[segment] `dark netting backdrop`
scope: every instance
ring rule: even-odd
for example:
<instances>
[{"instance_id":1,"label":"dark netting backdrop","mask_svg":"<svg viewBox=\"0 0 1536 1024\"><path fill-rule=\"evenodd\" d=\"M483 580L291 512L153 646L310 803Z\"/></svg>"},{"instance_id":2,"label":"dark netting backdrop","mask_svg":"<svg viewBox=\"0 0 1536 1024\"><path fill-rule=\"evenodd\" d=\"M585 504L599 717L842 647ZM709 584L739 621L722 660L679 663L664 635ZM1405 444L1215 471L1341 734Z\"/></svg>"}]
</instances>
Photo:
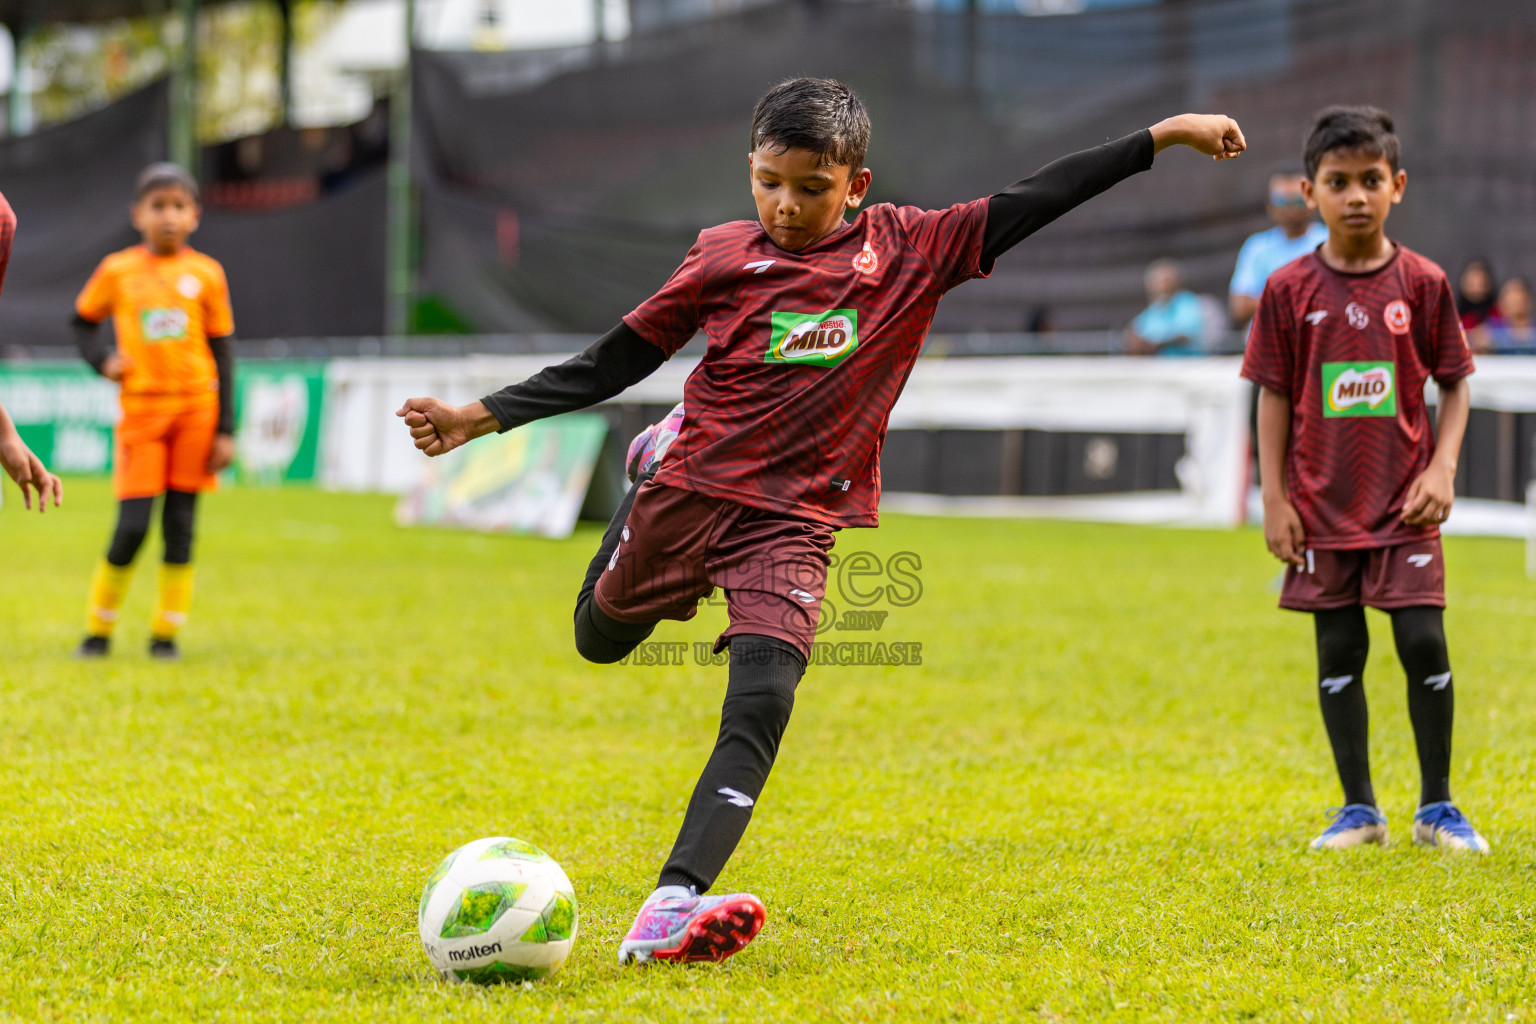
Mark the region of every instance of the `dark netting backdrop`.
<instances>
[{"instance_id":1,"label":"dark netting backdrop","mask_svg":"<svg viewBox=\"0 0 1536 1024\"><path fill-rule=\"evenodd\" d=\"M1160 255L1180 259L1194 289L1223 296L1242 239L1264 226L1265 179L1278 166L1297 164L1311 114L1329 103L1376 103L1396 114L1405 146L1410 193L1392 221L1392 234L1455 270L1471 255L1488 255L1500 273L1536 272L1536 5L1526 0L1209 0L1051 17L923 13L879 4L800 0L596 48L529 54L418 53L416 81L417 166L422 181L421 285L479 330L604 330L662 283L704 225L752 216L745 162L751 106L768 85L801 74L841 77L860 91L873 116L873 199L937 207L991 193L1060 154L1127 133L1180 110L1223 111L1241 120L1252 148L1242 161L1215 167L1188 150L1170 151L1153 168L1046 229L1000 261L992 282L964 285L940 307L938 329L1020 331L1034 308L1050 307L1057 328L1118 327L1141 307L1144 265Z\"/></svg>"},{"instance_id":2,"label":"dark netting backdrop","mask_svg":"<svg viewBox=\"0 0 1536 1024\"><path fill-rule=\"evenodd\" d=\"M596 47L528 53L418 53L416 85L421 291L473 331L603 331L662 283L704 225L753 216L745 172L751 105L771 83L800 73L844 77L864 95L873 116L873 199L938 207L991 193L1053 158L1189 109L1227 112L1242 121L1252 147L1242 161L1215 167L1185 149L1167 152L1153 169L1067 216L1000 260L993 281L963 286L940 307L938 329L1017 331L1043 306L1060 329L1120 326L1143 304L1141 272L1153 257L1177 257L1196 291L1222 295L1243 237L1264 226L1264 182L1274 168L1295 164L1311 113L1329 102L1376 102L1398 116L1410 179L1408 198L1392 220L1392 234L1455 271L1471 255L1488 256L1499 274L1536 274L1536 7L1528 0L1195 0L1053 18L920 12L877 3L796 0ZM166 88L158 83L86 118L24 138L0 140L0 183L20 222L0 318L0 345L67 344L70 302L100 257L135 240L125 216L136 171L165 152ZM210 210L194 243L228 266L241 336L373 335L382 329L385 211L383 171L371 170L314 202L276 211Z\"/></svg>"},{"instance_id":3,"label":"dark netting backdrop","mask_svg":"<svg viewBox=\"0 0 1536 1024\"><path fill-rule=\"evenodd\" d=\"M247 338L377 335L383 332L385 279L386 193L384 170L365 171L345 185L303 205L268 211L208 210L193 243L222 262L229 277L238 335Z\"/></svg>"},{"instance_id":4,"label":"dark netting backdrop","mask_svg":"<svg viewBox=\"0 0 1536 1024\"><path fill-rule=\"evenodd\" d=\"M158 82L84 118L28 136L0 140L0 188L17 213L18 227L0 308L0 348L69 345L73 300L103 256L139 241L128 220L134 182L140 170L166 154L167 88ZM246 338L377 334L383 329L385 193L382 170L370 171L314 202L281 210L250 212L208 209L191 244L223 262L230 280L238 334Z\"/></svg>"},{"instance_id":5,"label":"dark netting backdrop","mask_svg":"<svg viewBox=\"0 0 1536 1024\"><path fill-rule=\"evenodd\" d=\"M84 118L27 137L0 139L0 187L17 214L17 229L0 307L0 355L9 345L69 345L69 324L75 297L102 256L138 241L128 219L134 180L143 166L165 157L167 90L162 81Z\"/></svg>"}]
</instances>

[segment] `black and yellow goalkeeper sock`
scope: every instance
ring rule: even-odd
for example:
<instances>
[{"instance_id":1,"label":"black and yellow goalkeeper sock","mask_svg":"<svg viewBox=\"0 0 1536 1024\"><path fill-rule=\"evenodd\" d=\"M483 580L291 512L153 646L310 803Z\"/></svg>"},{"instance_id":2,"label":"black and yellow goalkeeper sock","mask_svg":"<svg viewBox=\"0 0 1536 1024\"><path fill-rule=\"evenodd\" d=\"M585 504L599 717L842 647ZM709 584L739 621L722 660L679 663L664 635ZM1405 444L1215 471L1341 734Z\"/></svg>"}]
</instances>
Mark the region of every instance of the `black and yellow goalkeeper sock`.
<instances>
[{"instance_id":1,"label":"black and yellow goalkeeper sock","mask_svg":"<svg viewBox=\"0 0 1536 1024\"><path fill-rule=\"evenodd\" d=\"M174 639L178 631L186 621L191 604L193 589L193 566L189 564L162 564L159 576L159 593L151 630L153 639L166 640Z\"/></svg>"},{"instance_id":2,"label":"black and yellow goalkeeper sock","mask_svg":"<svg viewBox=\"0 0 1536 1024\"><path fill-rule=\"evenodd\" d=\"M103 559L96 568L91 585L88 607L87 626L89 635L104 637L110 636L117 621L121 605L131 580L133 565L117 566Z\"/></svg>"}]
</instances>

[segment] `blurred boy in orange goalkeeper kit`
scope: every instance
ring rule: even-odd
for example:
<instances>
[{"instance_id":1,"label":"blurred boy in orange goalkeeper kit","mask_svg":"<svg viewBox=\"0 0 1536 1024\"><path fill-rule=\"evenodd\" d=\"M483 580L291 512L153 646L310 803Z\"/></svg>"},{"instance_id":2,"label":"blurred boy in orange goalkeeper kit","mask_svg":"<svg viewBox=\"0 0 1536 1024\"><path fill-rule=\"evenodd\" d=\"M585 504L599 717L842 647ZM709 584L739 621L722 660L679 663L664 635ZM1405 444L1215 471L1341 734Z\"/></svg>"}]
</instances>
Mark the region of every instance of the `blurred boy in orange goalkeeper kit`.
<instances>
[{"instance_id":1,"label":"blurred boy in orange goalkeeper kit","mask_svg":"<svg viewBox=\"0 0 1536 1024\"><path fill-rule=\"evenodd\" d=\"M75 323L81 355L102 375L121 384L122 418L117 428L114 458L114 489L120 504L118 521L107 554L96 570L90 593L87 635L77 652L82 658L107 655L111 636L132 572L133 561L148 531L155 499L163 494L162 525L164 552L149 652L159 658L177 658L176 634L188 615L192 592L191 546L197 493L215 487L215 474L233 461L233 322L226 279L220 263L185 244L201 217L196 182L176 164L155 164L140 174L131 216L143 243L105 257L77 298ZM112 317L117 347L102 339L98 325Z\"/></svg>"}]
</instances>

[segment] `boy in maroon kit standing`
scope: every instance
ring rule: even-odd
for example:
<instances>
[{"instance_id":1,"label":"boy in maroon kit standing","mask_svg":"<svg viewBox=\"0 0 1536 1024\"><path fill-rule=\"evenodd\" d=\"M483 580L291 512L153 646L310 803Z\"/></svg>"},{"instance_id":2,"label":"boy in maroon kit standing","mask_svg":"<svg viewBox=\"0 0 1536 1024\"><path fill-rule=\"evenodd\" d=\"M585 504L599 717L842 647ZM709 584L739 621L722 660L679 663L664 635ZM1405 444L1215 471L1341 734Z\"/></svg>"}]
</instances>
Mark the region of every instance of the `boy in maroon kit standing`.
<instances>
[{"instance_id":1,"label":"boy in maroon kit standing","mask_svg":"<svg viewBox=\"0 0 1536 1024\"><path fill-rule=\"evenodd\" d=\"M1305 197L1330 229L1326 243L1271 275L1259 303L1241 374L1260 387L1258 433L1266 544L1287 565L1280 606L1314 613L1322 711L1344 793L1344 805L1310 847L1340 849L1387 841L1386 819L1377 806L1369 772L1367 704L1362 682L1369 646L1365 605L1389 612L1400 662L1407 673L1408 703L1423 781L1412 835L1417 843L1486 853L1488 845L1451 801L1449 778L1454 696L1443 625L1445 574L1439 528L1451 509L1457 461L1469 410L1468 376L1474 368L1449 284L1441 267L1385 237L1384 221L1407 183L1391 118L1374 107L1334 107L1318 115L1305 149ZM1431 377L1439 387L1438 439L1429 422L1423 388Z\"/></svg>"},{"instance_id":2,"label":"boy in maroon kit standing","mask_svg":"<svg viewBox=\"0 0 1536 1024\"><path fill-rule=\"evenodd\" d=\"M770 89L754 110L748 171L759 218L706 229L665 286L580 356L465 407L412 398L400 410L419 448L435 456L483 435L603 401L646 377L702 329L710 339L706 354L685 385L683 425L671 445L645 462L590 566L575 611L576 648L588 661L619 662L664 619L688 620L713 586L726 590L730 623L716 645L730 650L729 676L717 743L693 794L670 858L619 951L620 962L721 960L751 941L764 922L764 905L752 895L704 896L740 840L771 768L815 634L836 529L877 525L879 455L890 411L914 364L939 300L953 286L990 273L995 257L1071 208L1151 165L1155 152L1182 143L1218 159L1238 156L1245 144L1235 121L1219 115L1182 115L1103 146L1063 158L994 196L936 211L877 204L848 224L843 216L864 200L872 175L863 165L870 127L863 105L847 86L827 79L795 79Z\"/></svg>"}]
</instances>

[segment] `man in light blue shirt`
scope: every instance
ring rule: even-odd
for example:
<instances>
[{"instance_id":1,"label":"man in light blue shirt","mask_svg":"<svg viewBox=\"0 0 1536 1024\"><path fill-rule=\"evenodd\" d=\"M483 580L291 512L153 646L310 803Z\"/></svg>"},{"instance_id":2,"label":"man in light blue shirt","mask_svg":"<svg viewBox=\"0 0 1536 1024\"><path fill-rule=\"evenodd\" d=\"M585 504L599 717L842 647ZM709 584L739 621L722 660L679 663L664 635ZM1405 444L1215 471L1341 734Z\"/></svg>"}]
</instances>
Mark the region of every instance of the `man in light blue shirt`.
<instances>
[{"instance_id":1,"label":"man in light blue shirt","mask_svg":"<svg viewBox=\"0 0 1536 1024\"><path fill-rule=\"evenodd\" d=\"M1182 289L1179 269L1172 260L1159 259L1149 265L1144 279L1149 305L1134 318L1126 330L1127 353L1134 355L1192 356L1200 354L1206 330L1206 321L1201 300L1193 293Z\"/></svg>"},{"instance_id":2,"label":"man in light blue shirt","mask_svg":"<svg viewBox=\"0 0 1536 1024\"><path fill-rule=\"evenodd\" d=\"M1241 248L1229 289L1229 312L1233 323L1241 325L1251 320L1269 275L1293 260L1312 251L1329 237L1327 229L1307 207L1301 189L1303 174L1298 171L1277 173L1271 176L1269 183L1268 213L1276 226L1250 236Z\"/></svg>"}]
</instances>

